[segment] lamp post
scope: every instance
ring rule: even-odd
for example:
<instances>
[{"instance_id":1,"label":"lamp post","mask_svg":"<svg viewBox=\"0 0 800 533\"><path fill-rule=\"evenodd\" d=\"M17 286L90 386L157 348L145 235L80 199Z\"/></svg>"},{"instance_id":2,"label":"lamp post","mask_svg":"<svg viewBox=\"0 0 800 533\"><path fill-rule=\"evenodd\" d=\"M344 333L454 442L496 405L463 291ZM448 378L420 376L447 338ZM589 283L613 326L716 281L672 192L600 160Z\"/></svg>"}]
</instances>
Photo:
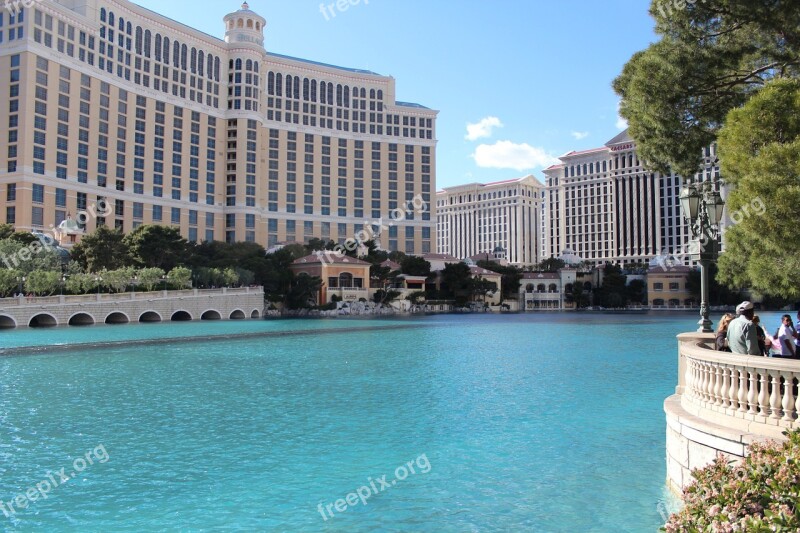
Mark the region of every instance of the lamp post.
<instances>
[{"instance_id":1,"label":"lamp post","mask_svg":"<svg viewBox=\"0 0 800 533\"><path fill-rule=\"evenodd\" d=\"M689 253L692 260L699 262L701 271L701 302L699 327L697 331L705 333L713 332L712 323L709 318L708 302L709 298L709 270L711 262L716 261L719 251L720 223L723 214L724 202L715 187L719 182L715 180L696 183L690 181L682 190L679 197L683 215L689 223L692 234L692 239L689 244Z\"/></svg>"},{"instance_id":2,"label":"lamp post","mask_svg":"<svg viewBox=\"0 0 800 533\"><path fill-rule=\"evenodd\" d=\"M102 277L98 276L97 275L94 279L95 283L96 281L97 289L97 295L99 301L100 290L100 286L103 280Z\"/></svg>"}]
</instances>

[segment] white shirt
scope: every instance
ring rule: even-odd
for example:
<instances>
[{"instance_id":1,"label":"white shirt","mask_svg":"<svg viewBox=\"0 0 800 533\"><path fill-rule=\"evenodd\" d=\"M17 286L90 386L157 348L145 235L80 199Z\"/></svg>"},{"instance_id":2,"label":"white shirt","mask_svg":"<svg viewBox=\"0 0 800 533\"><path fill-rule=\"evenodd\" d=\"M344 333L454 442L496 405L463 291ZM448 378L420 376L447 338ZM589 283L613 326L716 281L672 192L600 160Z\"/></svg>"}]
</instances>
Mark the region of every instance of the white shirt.
<instances>
[{"instance_id":1,"label":"white shirt","mask_svg":"<svg viewBox=\"0 0 800 533\"><path fill-rule=\"evenodd\" d=\"M782 324L779 331L778 338L780 342L782 356L794 356L795 352L790 349L786 347L786 341L793 345L795 340L794 335L794 331L795 331L793 327Z\"/></svg>"}]
</instances>

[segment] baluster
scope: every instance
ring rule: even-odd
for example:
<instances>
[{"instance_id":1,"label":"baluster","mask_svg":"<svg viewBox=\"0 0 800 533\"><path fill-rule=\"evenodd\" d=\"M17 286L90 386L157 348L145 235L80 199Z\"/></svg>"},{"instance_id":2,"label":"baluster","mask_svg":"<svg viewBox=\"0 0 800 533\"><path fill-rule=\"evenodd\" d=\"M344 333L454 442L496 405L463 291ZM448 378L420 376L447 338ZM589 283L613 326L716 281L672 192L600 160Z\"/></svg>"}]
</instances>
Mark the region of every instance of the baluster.
<instances>
[{"instance_id":1,"label":"baluster","mask_svg":"<svg viewBox=\"0 0 800 533\"><path fill-rule=\"evenodd\" d=\"M767 371L763 371L759 376L758 410L761 415L765 417L768 416L768 412L769 406L768 386L767 379L769 375Z\"/></svg>"},{"instance_id":2,"label":"baluster","mask_svg":"<svg viewBox=\"0 0 800 533\"><path fill-rule=\"evenodd\" d=\"M721 367L722 377L722 387L721 394L722 406L726 408L730 406L732 402L731 400L730 387L731 382L730 375L730 369L726 367Z\"/></svg>"},{"instance_id":3,"label":"baluster","mask_svg":"<svg viewBox=\"0 0 800 533\"><path fill-rule=\"evenodd\" d=\"M796 414L794 410L795 406L795 401L793 389L794 383L794 377L792 372L783 372L782 374L784 381L784 392L782 405L783 409L783 421L792 423Z\"/></svg>"},{"instance_id":4,"label":"baluster","mask_svg":"<svg viewBox=\"0 0 800 533\"><path fill-rule=\"evenodd\" d=\"M723 389L722 372L722 366L718 363L714 365L714 405L725 405L724 395L722 393Z\"/></svg>"},{"instance_id":5,"label":"baluster","mask_svg":"<svg viewBox=\"0 0 800 533\"><path fill-rule=\"evenodd\" d=\"M696 395L694 388L695 385L694 380L694 372L695 362L691 359L687 359L685 375L685 390L684 394L690 399L693 399Z\"/></svg>"},{"instance_id":6,"label":"baluster","mask_svg":"<svg viewBox=\"0 0 800 533\"><path fill-rule=\"evenodd\" d=\"M800 417L800 391L796 396L795 400L794 409L794 413L796 416ZM793 383L795 379L792 379L792 386L794 387ZM794 377L795 374L793 372L792 376Z\"/></svg>"},{"instance_id":7,"label":"baluster","mask_svg":"<svg viewBox=\"0 0 800 533\"><path fill-rule=\"evenodd\" d=\"M780 381L780 373L773 371L768 374L768 382L771 376L772 382L772 388L769 399L771 412L770 413L770 418L774 420L781 418L780 408L782 403Z\"/></svg>"},{"instance_id":8,"label":"baluster","mask_svg":"<svg viewBox=\"0 0 800 533\"><path fill-rule=\"evenodd\" d=\"M702 367L703 375L703 400L708 403L712 397L712 383L710 375L710 365L707 363L703 363Z\"/></svg>"},{"instance_id":9,"label":"baluster","mask_svg":"<svg viewBox=\"0 0 800 533\"><path fill-rule=\"evenodd\" d=\"M739 393L738 387L739 385L739 371L737 367L732 367L730 373L730 384L728 394L730 401L730 407L735 410L738 410L739 406L739 399L738 401Z\"/></svg>"},{"instance_id":10,"label":"baluster","mask_svg":"<svg viewBox=\"0 0 800 533\"><path fill-rule=\"evenodd\" d=\"M748 397L748 377L746 369L740 367L739 372L739 380L738 403L738 410L743 413L748 411L748 405L747 401Z\"/></svg>"},{"instance_id":11,"label":"baluster","mask_svg":"<svg viewBox=\"0 0 800 533\"><path fill-rule=\"evenodd\" d=\"M749 380L749 388L747 397L748 403L748 413L753 415L757 414L757 406L756 402L757 394L757 378L756 374L754 370L748 370Z\"/></svg>"}]
</instances>

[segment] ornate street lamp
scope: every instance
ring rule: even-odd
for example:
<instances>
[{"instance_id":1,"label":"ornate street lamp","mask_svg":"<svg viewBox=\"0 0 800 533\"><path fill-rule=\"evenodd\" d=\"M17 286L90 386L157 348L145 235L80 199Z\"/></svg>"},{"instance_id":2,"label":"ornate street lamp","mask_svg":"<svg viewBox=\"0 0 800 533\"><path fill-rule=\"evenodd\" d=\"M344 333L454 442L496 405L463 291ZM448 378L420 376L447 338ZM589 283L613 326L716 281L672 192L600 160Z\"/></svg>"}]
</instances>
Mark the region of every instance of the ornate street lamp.
<instances>
[{"instance_id":1,"label":"ornate street lamp","mask_svg":"<svg viewBox=\"0 0 800 533\"><path fill-rule=\"evenodd\" d=\"M723 215L724 203L719 193L715 190L719 180L696 183L691 181L682 189L679 198L683 214L689 223L692 234L692 239L689 244L690 259L699 262L701 271L701 302L699 327L697 331L705 333L713 332L712 323L709 318L708 299L709 286L708 273L711 262L718 260L720 229L719 225Z\"/></svg>"}]
</instances>

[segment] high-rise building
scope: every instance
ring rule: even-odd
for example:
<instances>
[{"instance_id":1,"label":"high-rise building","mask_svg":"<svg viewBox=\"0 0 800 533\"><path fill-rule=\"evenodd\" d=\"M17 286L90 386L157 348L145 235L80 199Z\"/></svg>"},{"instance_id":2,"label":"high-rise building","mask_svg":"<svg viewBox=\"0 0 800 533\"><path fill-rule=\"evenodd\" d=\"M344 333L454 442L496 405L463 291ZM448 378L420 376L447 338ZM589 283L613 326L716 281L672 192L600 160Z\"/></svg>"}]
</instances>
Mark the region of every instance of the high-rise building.
<instances>
[{"instance_id":1,"label":"high-rise building","mask_svg":"<svg viewBox=\"0 0 800 533\"><path fill-rule=\"evenodd\" d=\"M541 237L540 233L544 187L533 175L522 178L486 184L475 183L445 188L436 194L438 253L451 255L464 259L479 254L493 254L504 251L506 260L511 264L522 266L532 266L539 262L538 250Z\"/></svg>"},{"instance_id":2,"label":"high-rise building","mask_svg":"<svg viewBox=\"0 0 800 533\"><path fill-rule=\"evenodd\" d=\"M675 256L689 264L686 253L691 234L680 210L679 199L682 181L678 175L664 175L647 169L636 153L636 145L625 130L600 148L571 152L561 157L561 163L546 169L546 196L541 253L544 258L555 257L572 252L591 264L600 265L609 262L621 265L647 262L659 256ZM720 176L715 145L704 151L704 169L695 176L694 180L711 181Z\"/></svg>"},{"instance_id":3,"label":"high-rise building","mask_svg":"<svg viewBox=\"0 0 800 533\"><path fill-rule=\"evenodd\" d=\"M0 221L14 224L18 230L48 230L78 212L92 213L92 206L106 202L113 215L79 218L89 232L102 224L128 231L146 223L176 226L188 240L254 241L269 247L279 242L303 242L313 237L341 242L359 232L367 221L387 220L391 213L402 213L381 237L384 248L422 254L435 250L435 214L432 199L436 178L435 110L395 100L395 79L364 70L349 69L267 52L264 47L265 19L245 5L224 17L224 41L124 0L43 0L13 3L0 19Z\"/></svg>"}]
</instances>

